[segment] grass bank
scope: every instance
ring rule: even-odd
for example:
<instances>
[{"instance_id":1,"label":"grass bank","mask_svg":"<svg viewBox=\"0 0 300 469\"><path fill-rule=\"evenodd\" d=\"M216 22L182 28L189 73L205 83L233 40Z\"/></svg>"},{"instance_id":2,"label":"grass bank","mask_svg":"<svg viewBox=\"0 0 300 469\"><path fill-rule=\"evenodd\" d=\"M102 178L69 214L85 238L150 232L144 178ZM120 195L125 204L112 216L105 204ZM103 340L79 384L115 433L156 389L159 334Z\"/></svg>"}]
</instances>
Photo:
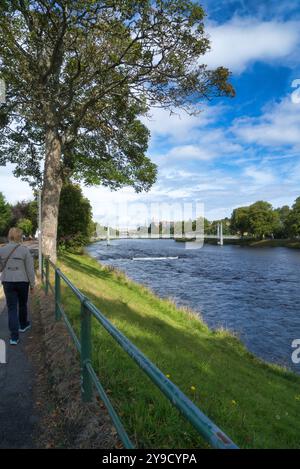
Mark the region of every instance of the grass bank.
<instances>
[{"instance_id":1,"label":"grass bank","mask_svg":"<svg viewBox=\"0 0 300 469\"><path fill-rule=\"evenodd\" d=\"M299 425L300 395L300 377L275 366L265 364L249 353L236 338L224 331L212 331L200 320L191 313L177 308L169 301L159 299L148 290L127 279L124 275L99 265L97 261L86 255L65 254L58 262L63 271L99 309L177 385L242 448L300 448ZM184 421L152 384L102 328L95 322L93 326L93 362L105 388L120 414L130 435L139 447L180 448L206 447L189 424ZM79 302L68 289L63 289L62 301L74 326L78 331L79 319Z\"/></svg>"},{"instance_id":2,"label":"grass bank","mask_svg":"<svg viewBox=\"0 0 300 469\"><path fill-rule=\"evenodd\" d=\"M265 240L253 241L249 243L249 246L254 247L285 247L289 248L300 249L300 240L292 239L267 239Z\"/></svg>"}]
</instances>

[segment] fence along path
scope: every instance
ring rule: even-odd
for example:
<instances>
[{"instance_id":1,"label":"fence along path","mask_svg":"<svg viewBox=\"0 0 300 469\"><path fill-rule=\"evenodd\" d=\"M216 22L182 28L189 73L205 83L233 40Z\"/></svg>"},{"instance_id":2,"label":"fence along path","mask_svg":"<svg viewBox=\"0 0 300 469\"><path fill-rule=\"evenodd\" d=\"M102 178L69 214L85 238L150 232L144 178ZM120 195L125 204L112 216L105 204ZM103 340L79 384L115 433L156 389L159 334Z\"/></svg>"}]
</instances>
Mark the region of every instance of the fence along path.
<instances>
[{"instance_id":1,"label":"fence along path","mask_svg":"<svg viewBox=\"0 0 300 469\"><path fill-rule=\"evenodd\" d=\"M182 415L213 448L222 449L237 449L236 444L219 428L175 385L136 347L104 316L88 298L84 296L81 292L62 272L57 266L50 261L48 257L43 256L42 278L46 294L51 290L55 297L55 316L57 320L63 319L80 355L81 365L82 400L88 402L92 399L93 385L106 407L112 419L121 440L126 448L135 448L102 385L93 367L91 358L92 350L91 318L94 317L152 381L172 404ZM61 301L61 280L65 283L80 301L81 306L78 312L80 316L80 340L77 336L68 318L67 311L64 311ZM54 272L54 288L48 279L50 267Z\"/></svg>"}]
</instances>

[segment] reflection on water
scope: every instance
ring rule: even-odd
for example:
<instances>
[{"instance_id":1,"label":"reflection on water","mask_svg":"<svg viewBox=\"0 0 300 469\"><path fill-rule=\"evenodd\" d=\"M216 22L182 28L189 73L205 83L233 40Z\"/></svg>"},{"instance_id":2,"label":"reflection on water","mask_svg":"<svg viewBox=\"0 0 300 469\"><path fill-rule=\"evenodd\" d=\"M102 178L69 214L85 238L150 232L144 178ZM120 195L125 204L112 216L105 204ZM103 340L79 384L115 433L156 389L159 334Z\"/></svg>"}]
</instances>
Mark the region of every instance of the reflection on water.
<instances>
[{"instance_id":1,"label":"reflection on water","mask_svg":"<svg viewBox=\"0 0 300 469\"><path fill-rule=\"evenodd\" d=\"M206 245L200 250L185 250L183 244L170 240L114 240L109 247L103 242L92 244L87 251L104 264L110 264L125 272L132 279L148 286L161 297L172 297L178 305L186 305L199 312L210 327L216 328L222 326L236 332L249 350L265 360L284 365L300 373L300 365L296 365L291 362L292 344L293 339L300 338L300 251L282 248L249 248L233 246L220 246ZM176 259L146 259L149 258L171 257ZM147 258L137 261L132 258Z\"/></svg>"}]
</instances>

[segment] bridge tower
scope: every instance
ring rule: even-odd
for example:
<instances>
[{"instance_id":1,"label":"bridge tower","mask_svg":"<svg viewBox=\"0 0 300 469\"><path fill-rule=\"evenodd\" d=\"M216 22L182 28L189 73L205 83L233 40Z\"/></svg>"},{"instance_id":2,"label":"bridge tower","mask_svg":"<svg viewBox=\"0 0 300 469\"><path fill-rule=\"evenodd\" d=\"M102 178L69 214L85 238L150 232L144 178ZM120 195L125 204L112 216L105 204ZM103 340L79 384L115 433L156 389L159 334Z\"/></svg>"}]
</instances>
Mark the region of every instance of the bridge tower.
<instances>
[{"instance_id":1,"label":"bridge tower","mask_svg":"<svg viewBox=\"0 0 300 469\"><path fill-rule=\"evenodd\" d=\"M108 225L107 230L107 236L106 241L107 241L106 243L108 247L110 244L110 228Z\"/></svg>"},{"instance_id":2,"label":"bridge tower","mask_svg":"<svg viewBox=\"0 0 300 469\"><path fill-rule=\"evenodd\" d=\"M222 247L223 245L223 225L221 221L220 226L220 240L219 242Z\"/></svg>"},{"instance_id":3,"label":"bridge tower","mask_svg":"<svg viewBox=\"0 0 300 469\"><path fill-rule=\"evenodd\" d=\"M222 222L221 222L217 224L217 233L218 245L223 246L224 243L223 238L223 226Z\"/></svg>"}]
</instances>

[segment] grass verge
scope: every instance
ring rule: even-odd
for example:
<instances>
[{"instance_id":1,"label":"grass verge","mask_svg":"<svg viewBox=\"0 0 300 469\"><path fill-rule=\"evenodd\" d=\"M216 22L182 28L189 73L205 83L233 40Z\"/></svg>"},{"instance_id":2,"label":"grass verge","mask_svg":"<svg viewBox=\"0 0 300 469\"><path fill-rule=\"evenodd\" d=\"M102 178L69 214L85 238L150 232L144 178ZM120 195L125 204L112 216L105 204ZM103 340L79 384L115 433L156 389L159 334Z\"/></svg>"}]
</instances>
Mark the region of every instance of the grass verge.
<instances>
[{"instance_id":1,"label":"grass verge","mask_svg":"<svg viewBox=\"0 0 300 469\"><path fill-rule=\"evenodd\" d=\"M289 248L300 249L300 241L295 239L268 239L264 240L254 241L249 244L252 247L285 247Z\"/></svg>"},{"instance_id":2,"label":"grass verge","mask_svg":"<svg viewBox=\"0 0 300 469\"><path fill-rule=\"evenodd\" d=\"M102 266L95 260L86 255L64 254L59 261L60 268L68 277L105 315L117 327L219 426L242 448L300 448L299 412L300 408L300 377L282 368L262 362L249 353L237 338L225 331L212 331L193 313L177 308L169 301L159 299L147 289L127 279L123 274ZM126 428L138 447L157 448L194 448L207 446L178 413L103 329L94 320L93 325L93 363L102 383L123 420ZM79 327L79 303L70 290L63 287L62 302L77 332Z\"/></svg>"}]
</instances>

